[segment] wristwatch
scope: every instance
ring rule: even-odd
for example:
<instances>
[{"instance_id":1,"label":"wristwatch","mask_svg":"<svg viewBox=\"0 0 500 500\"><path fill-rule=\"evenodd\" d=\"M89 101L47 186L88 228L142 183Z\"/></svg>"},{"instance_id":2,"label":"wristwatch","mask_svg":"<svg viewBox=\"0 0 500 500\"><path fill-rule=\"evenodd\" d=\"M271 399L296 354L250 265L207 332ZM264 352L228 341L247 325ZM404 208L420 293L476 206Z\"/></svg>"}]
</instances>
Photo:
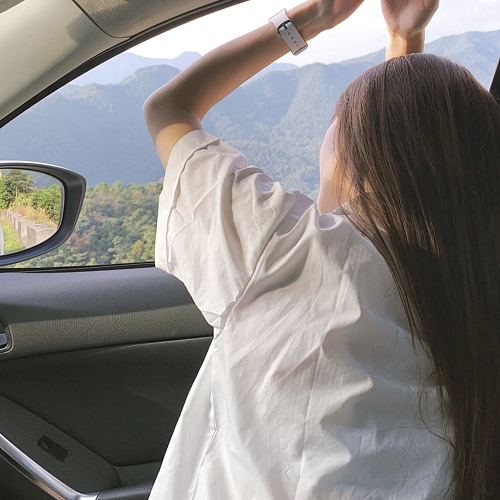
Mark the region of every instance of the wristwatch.
<instances>
[{"instance_id":1,"label":"wristwatch","mask_svg":"<svg viewBox=\"0 0 500 500\"><path fill-rule=\"evenodd\" d=\"M277 32L288 45L293 55L297 55L304 51L308 46L307 42L301 36L292 20L287 15L286 9L284 9L270 18L269 21L275 25Z\"/></svg>"}]
</instances>

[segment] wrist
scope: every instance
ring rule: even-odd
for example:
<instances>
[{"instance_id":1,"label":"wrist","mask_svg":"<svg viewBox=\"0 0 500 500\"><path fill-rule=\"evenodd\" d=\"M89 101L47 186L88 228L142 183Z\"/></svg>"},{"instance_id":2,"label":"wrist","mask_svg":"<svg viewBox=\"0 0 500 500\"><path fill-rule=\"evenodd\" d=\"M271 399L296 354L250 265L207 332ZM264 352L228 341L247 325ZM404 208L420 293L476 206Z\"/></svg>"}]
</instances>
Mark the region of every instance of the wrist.
<instances>
[{"instance_id":1,"label":"wrist","mask_svg":"<svg viewBox=\"0 0 500 500\"><path fill-rule=\"evenodd\" d=\"M287 14L294 23L303 39L307 41L313 38L326 29L328 29L326 25L328 23L319 11L317 4L310 2L305 2L287 11Z\"/></svg>"},{"instance_id":2,"label":"wrist","mask_svg":"<svg viewBox=\"0 0 500 500\"><path fill-rule=\"evenodd\" d=\"M410 35L400 35L389 32L389 36L386 51L386 60L407 54L414 53L423 53L425 37L423 29L421 32L414 33Z\"/></svg>"}]
</instances>

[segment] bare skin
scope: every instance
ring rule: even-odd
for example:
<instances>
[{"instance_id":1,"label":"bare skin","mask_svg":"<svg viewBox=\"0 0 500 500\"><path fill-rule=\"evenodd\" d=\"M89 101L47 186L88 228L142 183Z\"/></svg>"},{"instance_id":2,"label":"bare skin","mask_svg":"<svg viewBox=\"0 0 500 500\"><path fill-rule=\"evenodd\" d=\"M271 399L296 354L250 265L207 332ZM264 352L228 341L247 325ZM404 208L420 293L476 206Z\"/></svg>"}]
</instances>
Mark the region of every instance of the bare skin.
<instances>
[{"instance_id":1,"label":"bare skin","mask_svg":"<svg viewBox=\"0 0 500 500\"><path fill-rule=\"evenodd\" d=\"M151 95L146 101L144 107L145 121L165 169L172 149L178 140L190 131L203 129L201 121L210 108L261 70L288 52L288 46L276 32L274 25L268 23L215 49L201 58ZM390 36L387 52L391 57L407 53L418 46L422 51L424 29L437 8L438 0L382 0L382 8ZM350 16L364 0L308 0L287 11L302 36L307 42L323 31L332 29ZM331 129L326 134L320 160L321 185L318 207L322 212L331 211L344 201L340 199L337 186L333 179L334 155Z\"/></svg>"},{"instance_id":2,"label":"bare skin","mask_svg":"<svg viewBox=\"0 0 500 500\"><path fill-rule=\"evenodd\" d=\"M386 52L386 60L400 55L419 52L423 51L425 38L424 34L425 28L436 11L439 4L439 0L382 0L382 10L389 36Z\"/></svg>"}]
</instances>

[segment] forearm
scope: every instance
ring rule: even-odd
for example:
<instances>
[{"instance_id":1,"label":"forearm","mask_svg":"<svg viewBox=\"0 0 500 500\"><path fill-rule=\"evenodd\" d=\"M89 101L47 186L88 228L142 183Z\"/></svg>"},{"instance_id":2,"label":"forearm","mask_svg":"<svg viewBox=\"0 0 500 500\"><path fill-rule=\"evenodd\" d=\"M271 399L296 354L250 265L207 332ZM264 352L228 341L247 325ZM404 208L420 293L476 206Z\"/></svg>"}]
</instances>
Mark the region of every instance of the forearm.
<instances>
[{"instance_id":1,"label":"forearm","mask_svg":"<svg viewBox=\"0 0 500 500\"><path fill-rule=\"evenodd\" d=\"M191 118L200 122L210 108L263 68L286 53L287 49L285 44L275 33L274 26L268 24L217 48L201 58L153 93L147 100L144 107L146 121L149 130L154 140L158 133L171 123L178 123Z\"/></svg>"},{"instance_id":2,"label":"forearm","mask_svg":"<svg viewBox=\"0 0 500 500\"><path fill-rule=\"evenodd\" d=\"M411 36L404 36L394 35L389 33L389 36L386 49L386 55L385 59L388 60L392 58L401 56L406 54L423 52L425 37L425 33L424 30Z\"/></svg>"},{"instance_id":3,"label":"forearm","mask_svg":"<svg viewBox=\"0 0 500 500\"><path fill-rule=\"evenodd\" d=\"M172 123L188 122L194 125L200 122L210 108L254 75L289 51L288 46L276 32L274 25L268 23L259 28L219 47L204 56L151 95L146 102L144 108L147 125L154 141L160 131ZM303 39L309 40L325 29L325 21L319 13L313 12L317 7L306 2L288 11L288 15L294 21Z\"/></svg>"}]
</instances>

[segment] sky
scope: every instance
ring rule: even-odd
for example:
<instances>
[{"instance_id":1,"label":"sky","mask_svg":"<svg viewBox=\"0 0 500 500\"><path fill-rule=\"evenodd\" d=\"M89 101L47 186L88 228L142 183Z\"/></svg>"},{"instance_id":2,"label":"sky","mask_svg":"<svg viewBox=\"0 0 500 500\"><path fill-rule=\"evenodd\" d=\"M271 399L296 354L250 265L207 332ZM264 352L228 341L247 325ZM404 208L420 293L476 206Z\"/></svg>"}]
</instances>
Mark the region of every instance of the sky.
<instances>
[{"instance_id":1,"label":"sky","mask_svg":"<svg viewBox=\"0 0 500 500\"><path fill-rule=\"evenodd\" d=\"M192 51L204 54L219 45L267 22L268 18L283 9L285 2L281 0L252 0L191 22L159 36L133 48L129 51L146 57L161 58L174 58L186 51ZM381 11L379 0L366 0L348 20L331 30L323 33L309 42L309 48L297 57L287 53L280 61L294 64L300 66L317 62L328 64L364 55L377 50L385 46L387 35ZM443 36L471 31L491 31L500 29L500 0L441 0L439 9L426 29L426 41L430 42Z\"/></svg>"}]
</instances>

